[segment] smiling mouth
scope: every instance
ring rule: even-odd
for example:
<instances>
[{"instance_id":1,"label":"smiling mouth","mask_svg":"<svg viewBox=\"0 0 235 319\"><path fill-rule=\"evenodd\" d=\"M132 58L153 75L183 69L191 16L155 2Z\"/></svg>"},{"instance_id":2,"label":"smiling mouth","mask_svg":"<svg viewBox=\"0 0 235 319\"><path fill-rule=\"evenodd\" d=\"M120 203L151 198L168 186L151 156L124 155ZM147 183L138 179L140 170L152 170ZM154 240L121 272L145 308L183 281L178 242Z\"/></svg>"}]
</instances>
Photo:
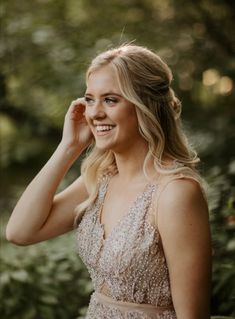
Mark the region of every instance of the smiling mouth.
<instances>
[{"instance_id":1,"label":"smiling mouth","mask_svg":"<svg viewBox=\"0 0 235 319\"><path fill-rule=\"evenodd\" d=\"M111 125L96 125L96 131L97 133L101 133L102 131L102 133L111 131L115 126Z\"/></svg>"}]
</instances>

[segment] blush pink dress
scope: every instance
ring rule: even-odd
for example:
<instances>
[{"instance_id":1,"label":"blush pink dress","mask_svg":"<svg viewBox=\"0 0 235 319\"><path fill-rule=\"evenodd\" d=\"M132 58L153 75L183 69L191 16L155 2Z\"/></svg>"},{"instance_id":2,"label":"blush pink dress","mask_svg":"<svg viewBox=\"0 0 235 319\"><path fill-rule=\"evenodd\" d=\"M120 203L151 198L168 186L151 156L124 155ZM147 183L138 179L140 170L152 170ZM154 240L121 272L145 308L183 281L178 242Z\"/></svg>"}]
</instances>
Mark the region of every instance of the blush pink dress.
<instances>
[{"instance_id":1,"label":"blush pink dress","mask_svg":"<svg viewBox=\"0 0 235 319\"><path fill-rule=\"evenodd\" d=\"M104 240L104 228L100 221L100 214L110 177L105 177L101 182L98 195L96 200L85 212L77 229L77 243L78 253L86 266L90 274L94 288L87 312L86 319L177 319L172 300L168 269L158 229L154 225L151 210L152 199L158 192L161 187L159 184L153 183L148 184L142 194L138 196L124 216L113 229L107 238ZM172 177L173 179L178 178L185 178L184 174L179 174Z\"/></svg>"}]
</instances>

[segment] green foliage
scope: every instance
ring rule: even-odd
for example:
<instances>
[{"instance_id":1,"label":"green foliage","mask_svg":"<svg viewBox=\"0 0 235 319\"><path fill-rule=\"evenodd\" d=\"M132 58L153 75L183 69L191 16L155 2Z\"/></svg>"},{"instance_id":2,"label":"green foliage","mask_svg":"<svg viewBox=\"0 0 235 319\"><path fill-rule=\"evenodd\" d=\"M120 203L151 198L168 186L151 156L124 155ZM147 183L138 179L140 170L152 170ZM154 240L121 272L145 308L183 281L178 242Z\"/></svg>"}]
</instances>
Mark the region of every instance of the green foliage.
<instances>
[{"instance_id":1,"label":"green foliage","mask_svg":"<svg viewBox=\"0 0 235 319\"><path fill-rule=\"evenodd\" d=\"M233 172L222 173L218 168L213 170L208 178L208 181L211 186L209 199L211 215L211 225L213 244L213 278L212 292L213 296L212 301L212 308L213 314L231 315L235 316L235 258L234 260L235 252L235 194L234 189L231 184L234 183L235 174Z\"/></svg>"},{"instance_id":2,"label":"green foliage","mask_svg":"<svg viewBox=\"0 0 235 319\"><path fill-rule=\"evenodd\" d=\"M47 319L74 319L83 314L87 307L92 287L85 269L72 247L75 245L70 242L75 239L70 236L55 240L48 243L39 244L31 247L15 247L5 242L0 259L1 270L0 273L0 311L2 319L34 319L38 318Z\"/></svg>"},{"instance_id":3,"label":"green foliage","mask_svg":"<svg viewBox=\"0 0 235 319\"><path fill-rule=\"evenodd\" d=\"M71 100L83 95L85 87L84 74L91 57L97 53L114 45L135 40L137 44L145 45L157 51L173 69L174 79L173 85L183 103L183 116L185 127L202 160L204 173L211 188L210 195L211 220L214 248L212 315L235 315L234 217L235 153L234 109L235 95L234 87L235 79L235 44L230 31L235 29L235 2L227 0L220 1L208 0L203 1L163 0L111 0L42 0L28 1L2 0L0 4L1 32L0 59L1 57L0 88L1 182L3 186L1 192L0 210L8 217L17 199L26 185L47 160L60 139L64 115ZM0 259L1 265L0 312L3 319L27 319L74 318L78 315L77 309L87 306L91 289L86 272L80 261L70 249L71 245L64 237L32 247L20 248L4 243ZM79 173L79 163L68 173L60 188L66 187Z\"/></svg>"},{"instance_id":4,"label":"green foliage","mask_svg":"<svg viewBox=\"0 0 235 319\"><path fill-rule=\"evenodd\" d=\"M80 0L60 0L56 1L48 0L27 1L3 0L0 5L1 29L1 43L0 56L2 62L0 76L0 97L1 111L0 115L2 142L2 167L9 168L16 163L24 164L28 161L34 162L46 152L51 144L55 146L60 137L64 114L71 100L83 94L85 87L84 74L91 57L100 51L121 43L136 40L136 43L148 46L158 52L172 68L174 73L174 81L173 85L183 102L185 120L190 119L190 128L200 134L198 143L204 151L204 159L214 163L227 164L226 155L234 155L233 149L228 149L226 141L230 143L234 142L234 134L233 130L234 114L233 108L235 95L233 90L235 70L234 63L235 46L229 32L235 28L234 20L235 4L231 1L215 1L211 0L187 2L180 0L131 1L117 0L108 1ZM216 159L213 150L216 143Z\"/></svg>"}]
</instances>

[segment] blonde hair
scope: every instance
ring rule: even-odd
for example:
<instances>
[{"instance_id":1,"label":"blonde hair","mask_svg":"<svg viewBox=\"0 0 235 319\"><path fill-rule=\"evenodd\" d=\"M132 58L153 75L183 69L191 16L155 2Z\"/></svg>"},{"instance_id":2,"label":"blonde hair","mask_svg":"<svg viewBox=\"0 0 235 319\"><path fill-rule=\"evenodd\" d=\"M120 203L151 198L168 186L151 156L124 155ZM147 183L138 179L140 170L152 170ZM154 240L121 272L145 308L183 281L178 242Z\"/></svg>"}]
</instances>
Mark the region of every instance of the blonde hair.
<instances>
[{"instance_id":1,"label":"blonde hair","mask_svg":"<svg viewBox=\"0 0 235 319\"><path fill-rule=\"evenodd\" d=\"M182 129L180 117L181 111L181 103L170 86L173 78L171 70L167 65L159 56L148 49L137 45L123 45L119 47L112 49L98 55L91 63L87 71L87 80L90 74L107 65L112 66L116 74L120 90L124 98L135 104L140 133L148 143L148 152L143 165L143 170L147 176L146 168L149 161L153 159L156 172L165 174L174 173L187 169L187 168L196 172L195 165L200 161L196 153L190 146ZM110 173L114 175L117 170L114 154L110 151L105 151L97 149L93 144L88 154L81 166L81 173L89 194L89 198L77 207L77 216L74 223L77 224L86 208L93 203L97 196L100 177ZM169 167L164 164L162 159L166 154L176 164Z\"/></svg>"}]
</instances>

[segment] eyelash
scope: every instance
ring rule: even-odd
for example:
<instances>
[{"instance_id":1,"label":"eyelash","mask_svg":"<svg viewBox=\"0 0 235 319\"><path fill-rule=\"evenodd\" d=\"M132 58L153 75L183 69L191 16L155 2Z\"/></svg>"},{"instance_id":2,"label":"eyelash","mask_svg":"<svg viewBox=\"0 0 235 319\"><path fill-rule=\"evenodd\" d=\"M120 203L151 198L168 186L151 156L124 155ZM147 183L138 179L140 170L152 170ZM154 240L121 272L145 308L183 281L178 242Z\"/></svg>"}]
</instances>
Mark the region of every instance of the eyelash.
<instances>
[{"instance_id":1,"label":"eyelash","mask_svg":"<svg viewBox=\"0 0 235 319\"><path fill-rule=\"evenodd\" d=\"M85 97L85 102L88 103L92 101L92 99L88 97Z\"/></svg>"},{"instance_id":2,"label":"eyelash","mask_svg":"<svg viewBox=\"0 0 235 319\"><path fill-rule=\"evenodd\" d=\"M110 103L116 103L119 101L115 98L107 97L104 99L105 102L109 104ZM95 101L91 98L87 97L85 97L85 102L89 103L88 104L92 102L93 102Z\"/></svg>"},{"instance_id":3,"label":"eyelash","mask_svg":"<svg viewBox=\"0 0 235 319\"><path fill-rule=\"evenodd\" d=\"M105 98L106 103L109 102L113 103L117 103L119 101L115 98Z\"/></svg>"}]
</instances>

